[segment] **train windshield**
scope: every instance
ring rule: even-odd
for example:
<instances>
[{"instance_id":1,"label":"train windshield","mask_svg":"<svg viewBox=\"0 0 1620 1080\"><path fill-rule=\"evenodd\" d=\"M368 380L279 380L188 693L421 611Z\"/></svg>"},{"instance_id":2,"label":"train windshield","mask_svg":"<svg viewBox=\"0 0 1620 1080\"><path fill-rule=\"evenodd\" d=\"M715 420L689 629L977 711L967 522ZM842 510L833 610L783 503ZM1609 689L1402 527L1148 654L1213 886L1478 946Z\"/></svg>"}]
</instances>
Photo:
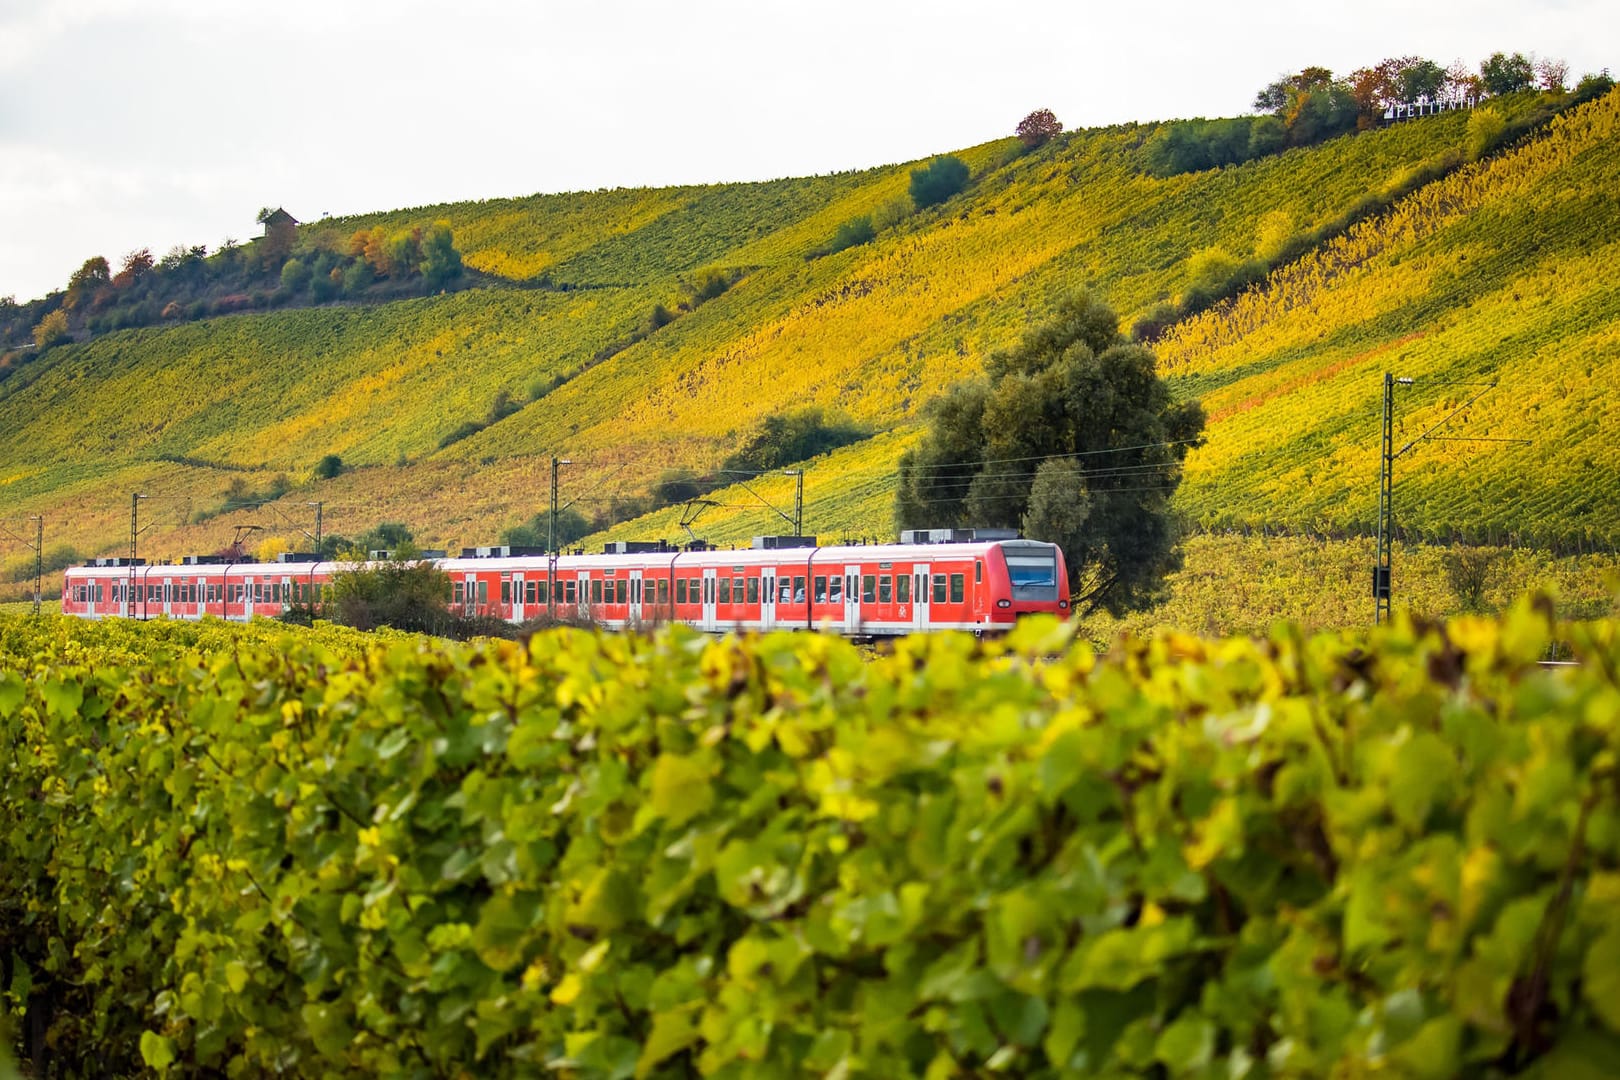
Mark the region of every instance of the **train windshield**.
<instances>
[{"instance_id":1,"label":"train windshield","mask_svg":"<svg viewBox=\"0 0 1620 1080\"><path fill-rule=\"evenodd\" d=\"M1016 588L1049 588L1056 585L1056 561L1050 554L1044 557L1020 556L1009 556L1007 560L1011 584Z\"/></svg>"},{"instance_id":2,"label":"train windshield","mask_svg":"<svg viewBox=\"0 0 1620 1080\"><path fill-rule=\"evenodd\" d=\"M1059 599L1058 560L1057 548L1051 544L1023 541L1013 541L1002 545L1002 553L1006 561L1012 601L1049 603Z\"/></svg>"}]
</instances>

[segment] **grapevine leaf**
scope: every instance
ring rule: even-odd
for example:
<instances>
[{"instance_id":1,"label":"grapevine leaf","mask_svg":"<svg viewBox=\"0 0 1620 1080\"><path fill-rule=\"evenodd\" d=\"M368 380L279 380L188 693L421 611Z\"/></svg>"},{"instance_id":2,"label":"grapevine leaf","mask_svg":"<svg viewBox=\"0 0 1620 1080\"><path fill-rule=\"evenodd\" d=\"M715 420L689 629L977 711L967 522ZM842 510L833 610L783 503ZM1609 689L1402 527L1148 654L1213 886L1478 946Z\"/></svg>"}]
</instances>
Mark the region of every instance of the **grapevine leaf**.
<instances>
[{"instance_id":1,"label":"grapevine leaf","mask_svg":"<svg viewBox=\"0 0 1620 1080\"><path fill-rule=\"evenodd\" d=\"M10 671L0 672L0 716L9 716L18 709L25 697L25 685L21 677Z\"/></svg>"},{"instance_id":2,"label":"grapevine leaf","mask_svg":"<svg viewBox=\"0 0 1620 1080\"><path fill-rule=\"evenodd\" d=\"M1611 925L1587 951L1583 964L1582 993L1599 1017L1610 1030L1620 1034L1620 926Z\"/></svg>"},{"instance_id":3,"label":"grapevine leaf","mask_svg":"<svg viewBox=\"0 0 1620 1080\"><path fill-rule=\"evenodd\" d=\"M162 1075L176 1061L176 1051L172 1040L149 1030L142 1032L139 1042L139 1048L142 1058L146 1065L156 1070Z\"/></svg>"},{"instance_id":4,"label":"grapevine leaf","mask_svg":"<svg viewBox=\"0 0 1620 1080\"><path fill-rule=\"evenodd\" d=\"M707 770L699 760L688 756L665 754L659 757L652 770L651 804L654 811L666 820L671 828L678 828L707 810L713 804L714 792Z\"/></svg>"}]
</instances>

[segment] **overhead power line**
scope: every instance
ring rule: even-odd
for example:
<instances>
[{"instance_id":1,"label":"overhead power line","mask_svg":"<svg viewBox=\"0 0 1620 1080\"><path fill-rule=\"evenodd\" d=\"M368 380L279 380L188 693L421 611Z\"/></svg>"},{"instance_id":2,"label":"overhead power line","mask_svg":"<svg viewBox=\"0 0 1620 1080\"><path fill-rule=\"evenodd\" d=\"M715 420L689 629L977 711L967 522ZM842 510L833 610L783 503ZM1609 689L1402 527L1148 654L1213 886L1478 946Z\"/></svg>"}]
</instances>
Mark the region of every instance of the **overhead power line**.
<instances>
[{"instance_id":1,"label":"overhead power line","mask_svg":"<svg viewBox=\"0 0 1620 1080\"><path fill-rule=\"evenodd\" d=\"M997 465L1056 459L1070 459L1129 452L1155 448L1198 444L1200 439L1187 439L1143 444L1131 446L1058 454L1046 454L1021 457L983 459L979 461L931 465L921 464L912 466L917 471L941 471L965 469L979 469L987 465Z\"/></svg>"}]
</instances>

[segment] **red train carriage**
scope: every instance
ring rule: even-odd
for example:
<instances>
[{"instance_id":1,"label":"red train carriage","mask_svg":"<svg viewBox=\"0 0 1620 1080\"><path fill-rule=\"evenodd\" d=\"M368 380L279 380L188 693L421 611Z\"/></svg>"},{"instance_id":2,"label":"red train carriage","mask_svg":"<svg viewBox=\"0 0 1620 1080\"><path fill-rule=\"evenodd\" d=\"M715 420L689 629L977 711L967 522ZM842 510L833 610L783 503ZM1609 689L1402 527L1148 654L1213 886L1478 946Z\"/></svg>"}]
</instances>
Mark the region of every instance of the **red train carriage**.
<instances>
[{"instance_id":1,"label":"red train carriage","mask_svg":"<svg viewBox=\"0 0 1620 1080\"><path fill-rule=\"evenodd\" d=\"M585 617L611 629L678 621L711 632L784 628L821 629L854 637L877 637L944 629L999 632L1027 613L1069 611L1067 575L1062 553L1054 544L999 538L866 546L757 546L746 550L672 550L660 545L619 545L604 554L549 556L500 548L467 550L462 557L433 559L451 580L450 603L459 611L492 615L516 622L548 614ZM318 601L333 575L346 567L338 563L227 564L198 559L182 565L129 565L127 560L106 560L65 573L63 613L92 617L248 618L282 613L290 604Z\"/></svg>"}]
</instances>

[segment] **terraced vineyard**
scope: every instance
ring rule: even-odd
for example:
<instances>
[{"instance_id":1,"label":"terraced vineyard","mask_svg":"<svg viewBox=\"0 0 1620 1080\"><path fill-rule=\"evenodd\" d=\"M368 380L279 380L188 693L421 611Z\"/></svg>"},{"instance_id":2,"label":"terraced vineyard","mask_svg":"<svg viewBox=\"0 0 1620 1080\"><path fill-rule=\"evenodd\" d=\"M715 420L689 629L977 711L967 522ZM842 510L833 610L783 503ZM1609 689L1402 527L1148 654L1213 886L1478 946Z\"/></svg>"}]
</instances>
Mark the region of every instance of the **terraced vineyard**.
<instances>
[{"instance_id":1,"label":"terraced vineyard","mask_svg":"<svg viewBox=\"0 0 1620 1080\"><path fill-rule=\"evenodd\" d=\"M1620 539L1620 412L1611 393L1620 352L1620 284L1608 269L1620 255L1620 216L1612 195L1620 184L1620 106L1614 97L1554 122L1545 137L1427 186L1394 208L1273 275L1266 287L1172 329L1160 346L1162 368L1204 401L1211 418L1209 445L1190 457L1182 505L1205 526L1287 524L1329 531L1367 531L1376 513L1376 424L1384 370L1416 378L1398 402L1398 445L1417 437L1493 380L1498 384L1438 435L1520 443L1423 442L1397 465L1399 522L1413 536L1526 541L1612 548Z\"/></svg>"},{"instance_id":2,"label":"terraced vineyard","mask_svg":"<svg viewBox=\"0 0 1620 1080\"><path fill-rule=\"evenodd\" d=\"M1211 416L1207 446L1190 457L1181 508L1207 529L1270 524L1354 536L1372 521L1379 381L1386 367L1421 379L1401 400L1402 432L1414 435L1463 398L1441 379L1499 379L1456 434L1535 439L1531 445L1424 442L1400 462L1399 520L1410 536L1613 547L1617 433L1603 396L1620 346L1620 295L1606 271L1617 253L1615 128L1620 96L1610 95L1492 158L1447 173L1465 147L1467 117L1448 113L1233 167L1157 180L1140 172L1141 148L1156 124L1074 132L1026 154L1010 138L960 152L974 173L969 189L937 209L909 212L906 166L772 183L505 199L326 221L303 228L302 243L337 242L359 227L401 228L449 219L469 265L489 275L490 287L365 309L336 307L236 316L59 347L0 383L0 517L40 512L85 555L126 546L130 492L162 495L144 550L158 557L218 548L242 522L295 534L322 500L328 529L353 534L381 520L406 520L429 547L484 543L546 505L550 455L570 457L565 498L594 513L643 493L665 468L711 469L767 416L811 404L842 410L881 436L809 464L807 519L818 533L881 536L889 532L889 468L914 435L925 403L1013 340L1065 290L1094 289L1131 321L1187 289L1195 257L1214 249L1236 259L1321 230L1431 174L1436 180L1275 272L1263 288L1172 328L1158 348L1179 393L1202 397ZM721 542L781 520L752 491L722 490L693 529ZM216 506L233 479L262 489L280 472L299 485L270 510L183 525L183 510ZM862 214L893 220L871 243L816 257L840 224ZM711 267L737 279L727 292L686 312L678 306L690 281ZM683 537L676 510L614 531L614 535ZM334 453L352 470L334 480L303 484L315 463ZM775 507L787 506L780 479L758 488ZM665 326L648 323L660 304L676 317Z\"/></svg>"}]
</instances>

